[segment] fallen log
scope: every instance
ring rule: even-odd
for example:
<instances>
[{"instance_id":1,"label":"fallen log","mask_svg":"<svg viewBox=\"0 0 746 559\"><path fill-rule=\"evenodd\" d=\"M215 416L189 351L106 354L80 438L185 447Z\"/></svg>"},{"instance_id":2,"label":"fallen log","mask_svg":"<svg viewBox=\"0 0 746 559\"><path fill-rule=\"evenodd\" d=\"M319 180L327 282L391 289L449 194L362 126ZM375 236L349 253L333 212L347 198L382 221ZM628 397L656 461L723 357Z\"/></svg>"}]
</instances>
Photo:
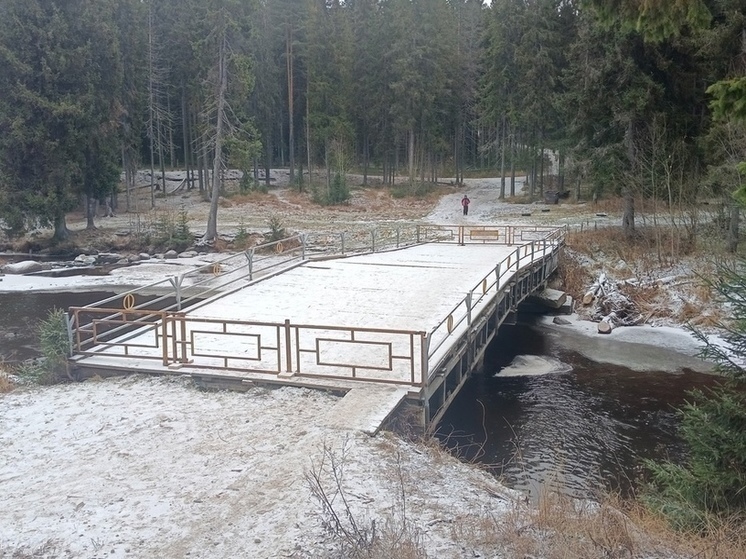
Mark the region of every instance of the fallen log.
<instances>
[{"instance_id":1,"label":"fallen log","mask_svg":"<svg viewBox=\"0 0 746 559\"><path fill-rule=\"evenodd\" d=\"M614 328L618 325L617 317L615 312L613 312L608 315L604 316L600 321L597 328L599 333L604 334L610 334Z\"/></svg>"},{"instance_id":2,"label":"fallen log","mask_svg":"<svg viewBox=\"0 0 746 559\"><path fill-rule=\"evenodd\" d=\"M582 301L584 306L590 305L594 300L599 292L600 291L605 294L604 284L606 283L606 275L602 272L596 280L584 295Z\"/></svg>"}]
</instances>

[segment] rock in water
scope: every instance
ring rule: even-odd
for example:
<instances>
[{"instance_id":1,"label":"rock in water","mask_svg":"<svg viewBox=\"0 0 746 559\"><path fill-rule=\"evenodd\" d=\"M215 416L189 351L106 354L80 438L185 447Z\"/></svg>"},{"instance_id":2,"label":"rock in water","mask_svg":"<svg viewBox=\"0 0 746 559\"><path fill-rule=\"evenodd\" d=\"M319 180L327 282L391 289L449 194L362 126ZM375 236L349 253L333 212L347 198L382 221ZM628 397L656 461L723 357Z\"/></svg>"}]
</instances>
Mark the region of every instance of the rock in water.
<instances>
[{"instance_id":1,"label":"rock in water","mask_svg":"<svg viewBox=\"0 0 746 559\"><path fill-rule=\"evenodd\" d=\"M7 274L14 274L19 275L31 273L40 271L44 268L41 263L34 261L24 261L16 263L8 264L2 268L2 271Z\"/></svg>"}]
</instances>

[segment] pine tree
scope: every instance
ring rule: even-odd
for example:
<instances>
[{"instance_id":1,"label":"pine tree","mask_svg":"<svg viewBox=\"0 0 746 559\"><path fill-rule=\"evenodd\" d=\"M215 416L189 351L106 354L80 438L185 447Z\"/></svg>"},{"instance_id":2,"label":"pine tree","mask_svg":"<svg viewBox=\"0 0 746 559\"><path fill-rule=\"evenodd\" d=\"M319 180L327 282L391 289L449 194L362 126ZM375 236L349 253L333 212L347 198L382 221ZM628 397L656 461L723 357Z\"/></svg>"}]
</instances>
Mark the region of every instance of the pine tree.
<instances>
[{"instance_id":1,"label":"pine tree","mask_svg":"<svg viewBox=\"0 0 746 559\"><path fill-rule=\"evenodd\" d=\"M106 150L96 154L103 159L92 161L93 153L113 134L118 117L121 76L118 47L113 30L112 1L70 0L63 2L35 0L23 1L4 2L0 26L0 124L0 212L9 230L20 233L29 222L55 226L54 240L61 241L69 236L64 214L75 206L78 194L84 189L98 196L113 189L111 169L118 159L115 151Z\"/></svg>"}]
</instances>

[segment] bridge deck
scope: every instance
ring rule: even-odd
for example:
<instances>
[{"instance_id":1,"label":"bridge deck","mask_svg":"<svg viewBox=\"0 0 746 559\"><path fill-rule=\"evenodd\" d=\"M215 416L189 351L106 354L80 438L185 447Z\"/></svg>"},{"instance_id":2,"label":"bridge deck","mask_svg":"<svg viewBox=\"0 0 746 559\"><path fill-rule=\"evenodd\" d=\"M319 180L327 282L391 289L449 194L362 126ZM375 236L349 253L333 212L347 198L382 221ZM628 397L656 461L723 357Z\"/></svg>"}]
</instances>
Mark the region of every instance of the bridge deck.
<instances>
[{"instance_id":1,"label":"bridge deck","mask_svg":"<svg viewBox=\"0 0 746 559\"><path fill-rule=\"evenodd\" d=\"M309 262L253 286L223 297L189 313L194 316L273 322L282 322L287 318L296 323L420 331L427 332L433 329L472 288L495 268L496 264L515 251L515 247L488 245L449 245L432 243L400 250L315 262Z\"/></svg>"},{"instance_id":2,"label":"bridge deck","mask_svg":"<svg viewBox=\"0 0 746 559\"><path fill-rule=\"evenodd\" d=\"M183 313L172 314L111 341L96 333L95 317L92 340L103 340L75 359L80 366L168 372L168 368L225 378L238 376L246 382L270 380L290 384L348 389L361 383L397 385L396 394L417 393L427 385L432 370L470 328L471 319L500 295L519 271L541 261L559 245L545 242L540 250L526 244L521 245L428 243L398 250L334 259L307 261L298 266L244 288L216 297Z\"/></svg>"}]
</instances>

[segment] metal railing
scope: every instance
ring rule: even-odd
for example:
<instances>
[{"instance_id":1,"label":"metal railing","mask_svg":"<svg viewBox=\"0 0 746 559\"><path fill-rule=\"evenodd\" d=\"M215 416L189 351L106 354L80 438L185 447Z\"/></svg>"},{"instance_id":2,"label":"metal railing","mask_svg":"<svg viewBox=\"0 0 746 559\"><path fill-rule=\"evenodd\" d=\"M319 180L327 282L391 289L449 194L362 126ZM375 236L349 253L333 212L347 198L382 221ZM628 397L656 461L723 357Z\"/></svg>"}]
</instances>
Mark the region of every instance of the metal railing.
<instances>
[{"instance_id":1,"label":"metal railing","mask_svg":"<svg viewBox=\"0 0 746 559\"><path fill-rule=\"evenodd\" d=\"M157 361L162 365L305 376L338 379L362 379L372 382L424 386L429 382L428 375L447 346L447 342L462 335L472 324L482 310L509 285L521 270L557 252L564 239L564 229L514 226L456 226L414 226L370 233L365 245L349 244L351 238L330 236L322 239L301 235L265 244L205 265L179 276L174 276L83 307L70 307L69 333L72 355L113 357ZM466 293L463 299L429 332L340 326L295 324L288 320L280 323L196 317L185 313L269 275L288 269L315 255L348 254L353 251L370 252L423 242L433 242L519 245Z\"/></svg>"},{"instance_id":2,"label":"metal railing","mask_svg":"<svg viewBox=\"0 0 746 559\"><path fill-rule=\"evenodd\" d=\"M464 328L471 325L475 317L475 313L487 299L497 295L510 283L521 269L537 261L543 261L547 256L555 254L562 245L564 237L563 230L554 230L544 239L531 241L525 245L520 245L509 255L497 263L493 271L483 277L451 310L428 334L429 345L428 354L428 362L432 359L452 335L460 335Z\"/></svg>"},{"instance_id":3,"label":"metal railing","mask_svg":"<svg viewBox=\"0 0 746 559\"><path fill-rule=\"evenodd\" d=\"M426 381L427 369L425 333L405 330L294 324L287 320L282 323L192 317L184 312L74 308L69 309L75 317L86 312L91 318L85 328L79 328L73 342L75 354L83 356L105 356L134 361L141 360L160 362L161 366L198 367L202 369L276 374L289 373L295 376L336 379L360 379L370 382L422 386ZM111 334L121 328L130 330L126 335Z\"/></svg>"}]
</instances>

